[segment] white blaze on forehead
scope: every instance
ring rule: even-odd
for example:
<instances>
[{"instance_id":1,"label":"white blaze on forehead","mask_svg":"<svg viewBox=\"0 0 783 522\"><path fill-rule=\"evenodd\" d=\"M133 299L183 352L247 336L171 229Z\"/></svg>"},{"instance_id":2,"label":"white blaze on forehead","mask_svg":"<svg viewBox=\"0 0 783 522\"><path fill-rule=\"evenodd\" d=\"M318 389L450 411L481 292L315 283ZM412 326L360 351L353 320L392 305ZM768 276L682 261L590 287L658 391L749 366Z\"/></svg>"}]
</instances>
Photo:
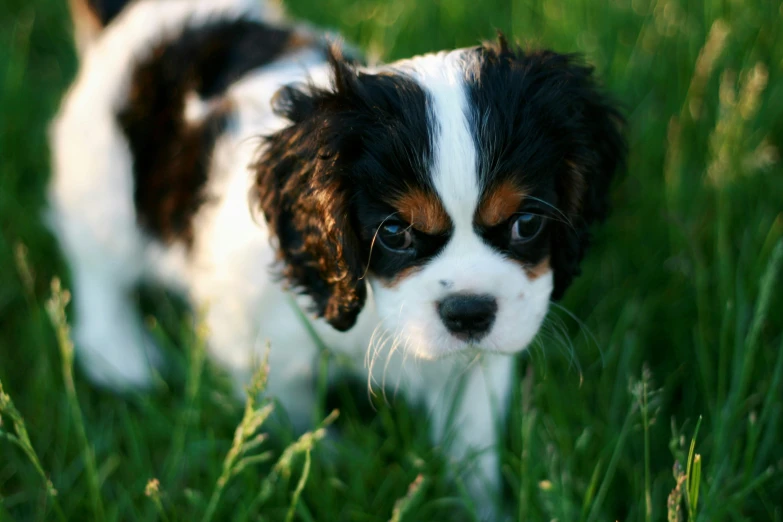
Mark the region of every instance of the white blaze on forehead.
<instances>
[{"instance_id":1,"label":"white blaze on forehead","mask_svg":"<svg viewBox=\"0 0 783 522\"><path fill-rule=\"evenodd\" d=\"M477 152L467 117L468 107L463 50L421 56L398 64L400 68L412 75L429 95L429 112L428 119L431 127L433 160L432 171L433 184L455 226L455 231L472 230L473 217L478 203Z\"/></svg>"}]
</instances>

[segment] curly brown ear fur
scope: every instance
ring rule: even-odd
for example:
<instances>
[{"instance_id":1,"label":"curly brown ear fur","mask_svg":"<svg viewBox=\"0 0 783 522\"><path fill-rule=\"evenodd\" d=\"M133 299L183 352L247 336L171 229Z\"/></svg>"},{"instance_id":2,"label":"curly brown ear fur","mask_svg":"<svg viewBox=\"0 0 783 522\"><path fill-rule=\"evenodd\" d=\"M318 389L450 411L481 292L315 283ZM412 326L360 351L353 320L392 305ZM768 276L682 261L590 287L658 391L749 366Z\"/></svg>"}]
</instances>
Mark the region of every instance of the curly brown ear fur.
<instances>
[{"instance_id":1,"label":"curly brown ear fur","mask_svg":"<svg viewBox=\"0 0 783 522\"><path fill-rule=\"evenodd\" d=\"M273 108L277 114L290 119L291 125L268 137L264 153L256 165L256 184L254 190L270 228L279 243L279 255L284 264L282 275L295 288L312 298L314 312L328 321L334 328L343 331L353 326L366 298L366 283L360 278L365 271L365 260L358 237L349 216L350 183L347 174L351 158L359 151L361 138L351 129L359 128L345 119L351 118L351 109L358 85L357 75L336 51L330 51L330 60L334 75L334 90L319 89L311 86L300 88L289 86L282 88L273 99Z\"/></svg>"}]
</instances>

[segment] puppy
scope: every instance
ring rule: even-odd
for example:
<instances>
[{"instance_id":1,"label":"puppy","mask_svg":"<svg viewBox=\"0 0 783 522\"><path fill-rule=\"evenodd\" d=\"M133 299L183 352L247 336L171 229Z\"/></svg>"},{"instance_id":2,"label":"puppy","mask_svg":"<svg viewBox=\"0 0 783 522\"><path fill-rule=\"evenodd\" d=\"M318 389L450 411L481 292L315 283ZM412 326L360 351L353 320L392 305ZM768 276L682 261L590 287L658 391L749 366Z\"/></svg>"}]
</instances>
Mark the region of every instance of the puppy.
<instances>
[{"instance_id":1,"label":"puppy","mask_svg":"<svg viewBox=\"0 0 783 522\"><path fill-rule=\"evenodd\" d=\"M591 71L573 56L546 51L525 52L505 40L371 67L356 65L328 46L322 33L286 23L271 6L252 0L137 0L131 3L72 0L81 66L50 130L54 173L50 187L50 221L72 268L77 356L86 373L98 384L119 390L147 387L160 359L128 297L135 285L146 279L183 293L195 308L206 310L209 353L241 383L268 340L271 346L268 393L278 398L295 424L307 426L314 398L314 361L321 344L352 359L372 389L399 386L410 400L423 403L431 415L435 441L450 437L450 450L456 459L479 454L468 483L481 498L498 489L497 418L504 412L513 384L513 357L533 341L552 299L560 298L576 274L588 244L588 226L606 213L609 182L625 157L621 114L597 87Z\"/></svg>"}]
</instances>

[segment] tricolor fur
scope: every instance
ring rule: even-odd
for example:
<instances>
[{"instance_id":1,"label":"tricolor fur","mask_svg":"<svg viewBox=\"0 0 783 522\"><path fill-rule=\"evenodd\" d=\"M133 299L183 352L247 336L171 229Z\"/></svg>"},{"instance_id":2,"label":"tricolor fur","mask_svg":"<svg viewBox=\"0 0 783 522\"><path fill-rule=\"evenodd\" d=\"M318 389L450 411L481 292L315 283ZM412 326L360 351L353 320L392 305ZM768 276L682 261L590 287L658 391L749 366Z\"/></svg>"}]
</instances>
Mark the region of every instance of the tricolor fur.
<instances>
[{"instance_id":1,"label":"tricolor fur","mask_svg":"<svg viewBox=\"0 0 783 522\"><path fill-rule=\"evenodd\" d=\"M93 2L72 4L80 42L81 68L52 127L54 174L50 187L51 223L72 266L77 322L75 332L79 360L94 381L116 389L146 386L161 361L128 297L138 281L150 280L182 292L195 308L206 310L210 353L241 382L267 340L272 342L269 393L280 400L298 426L310 420L317 346L302 317L331 349L347 354L372 387L397 386L431 410L437 439L451 431L455 457L496 446L495 416L502 414L513 384L513 354L525 349L537 334L552 298L558 299L572 282L587 247L589 225L606 214L609 183L625 157L621 115L599 90L590 70L575 57L547 51L526 52L504 40L367 68L345 59L314 30L286 24L270 7L248 0L138 0L102 19ZM484 451L470 482L477 490L498 484L496 451ZM453 426L445 425L457 381L463 386Z\"/></svg>"}]
</instances>

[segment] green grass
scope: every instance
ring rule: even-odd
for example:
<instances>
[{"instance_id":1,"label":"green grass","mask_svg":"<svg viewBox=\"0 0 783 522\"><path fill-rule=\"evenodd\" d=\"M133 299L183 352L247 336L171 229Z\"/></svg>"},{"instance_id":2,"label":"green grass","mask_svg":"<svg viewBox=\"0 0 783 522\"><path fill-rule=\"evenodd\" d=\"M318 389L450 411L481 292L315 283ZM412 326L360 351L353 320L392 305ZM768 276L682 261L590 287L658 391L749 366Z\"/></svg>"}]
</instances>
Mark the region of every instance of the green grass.
<instances>
[{"instance_id":1,"label":"green grass","mask_svg":"<svg viewBox=\"0 0 783 522\"><path fill-rule=\"evenodd\" d=\"M537 345L520 362L520 383L513 403L503 468L513 512L525 521L783 520L783 286L783 171L779 159L783 131L783 12L776 2L721 0L541 0L425 1L290 0L292 13L340 30L347 38L388 59L444 48L471 45L501 29L514 38L563 51L582 51L624 105L630 121L629 173L613 186L614 214L599 228L582 276L570 290L561 310L554 310ZM295 442L283 429L266 439L265 403L237 404L225 377L204 358L201 337L182 308L155 289L145 293L155 317L149 321L172 363L167 391L123 399L90 387L78 370L72 375L61 291L50 300L54 276L68 284L68 270L40 218L49 171L45 127L75 70L65 0L3 0L0 6L0 444L0 520L231 520L404 521L472 519L459 485L448 481L444 453L428 444L419 413L398 403L393 411L383 407L370 422L358 414L364 395L343 394L338 421L343 437L331 442L318 430Z\"/></svg>"}]
</instances>

